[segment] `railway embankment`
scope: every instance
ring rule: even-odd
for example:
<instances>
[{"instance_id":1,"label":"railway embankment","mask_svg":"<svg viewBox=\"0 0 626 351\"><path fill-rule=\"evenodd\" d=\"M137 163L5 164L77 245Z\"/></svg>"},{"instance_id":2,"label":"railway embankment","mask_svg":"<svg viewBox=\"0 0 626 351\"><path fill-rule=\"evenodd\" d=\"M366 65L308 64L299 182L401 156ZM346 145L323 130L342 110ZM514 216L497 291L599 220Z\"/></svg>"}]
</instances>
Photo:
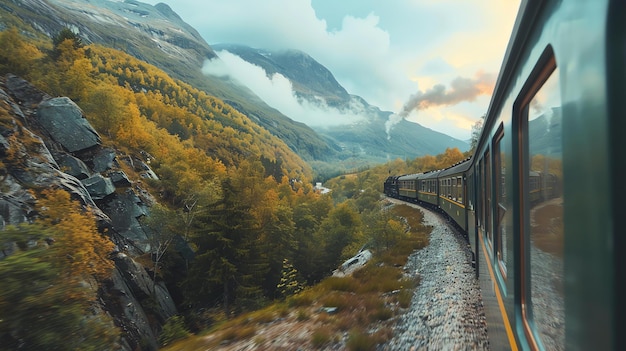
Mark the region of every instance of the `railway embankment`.
<instances>
[{"instance_id":1,"label":"railway embankment","mask_svg":"<svg viewBox=\"0 0 626 351\"><path fill-rule=\"evenodd\" d=\"M401 350L489 350L489 345L486 320L479 285L468 257L469 249L464 239L439 214L412 204L424 213L424 223L433 227L428 246L415 252L410 256L404 268L406 276L418 276L421 282L414 292L410 308L402 315L398 317L393 338L377 349L382 351ZM407 204L397 200L390 199L390 201Z\"/></svg>"}]
</instances>

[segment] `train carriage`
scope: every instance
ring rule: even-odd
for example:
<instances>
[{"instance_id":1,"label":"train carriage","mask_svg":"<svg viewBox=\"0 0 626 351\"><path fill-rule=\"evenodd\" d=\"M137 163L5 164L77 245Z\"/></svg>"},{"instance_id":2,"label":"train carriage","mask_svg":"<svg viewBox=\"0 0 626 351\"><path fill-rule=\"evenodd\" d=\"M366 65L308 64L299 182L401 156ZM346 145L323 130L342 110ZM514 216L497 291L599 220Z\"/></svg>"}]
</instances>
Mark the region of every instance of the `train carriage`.
<instances>
[{"instance_id":1,"label":"train carriage","mask_svg":"<svg viewBox=\"0 0 626 351\"><path fill-rule=\"evenodd\" d=\"M419 182L420 190L418 194L418 201L432 208L438 208L439 204L439 184L437 178L441 170L433 171L422 173L419 178Z\"/></svg>"},{"instance_id":2,"label":"train carriage","mask_svg":"<svg viewBox=\"0 0 626 351\"><path fill-rule=\"evenodd\" d=\"M467 173L471 165L470 159L467 159L439 172L438 177L439 189L439 208L449 216L462 231L466 233L468 229L467 216L467 189L466 185L467 177Z\"/></svg>"},{"instance_id":3,"label":"train carriage","mask_svg":"<svg viewBox=\"0 0 626 351\"><path fill-rule=\"evenodd\" d=\"M436 191L439 206L458 222L464 221L452 207L458 195L458 177L465 177L461 201L465 207L467 232L471 247L477 257L476 273L480 280L491 350L617 350L621 344L618 327L624 309L622 284L618 284L625 270L616 255L626 249L620 230L620 200L626 197L626 187L621 183L626 175L626 158L620 154L626 147L626 139L621 135L626 129L624 90L626 79L626 4L622 1L598 0L523 0L520 9L475 152L464 171L445 170L419 175L421 190L418 198L429 204L435 204L432 197L422 196L425 179L439 178Z\"/></svg>"},{"instance_id":4,"label":"train carriage","mask_svg":"<svg viewBox=\"0 0 626 351\"><path fill-rule=\"evenodd\" d=\"M613 46L624 46L623 14L625 6L609 1L564 1L523 1L473 161L478 176L474 181L478 206L475 218L481 261L481 285L486 304L492 303L490 321L492 346L538 350L587 349L614 349L616 338L614 322L613 251L614 233L609 226L612 221L609 202L596 200L611 199L610 183L612 166L624 162L610 154L612 114L611 95L609 80L614 76L613 68L623 73L624 51L618 52ZM584 200L589 189L595 191L592 199ZM609 65L616 58L622 65ZM610 28L621 28L616 32L609 32Z\"/></svg>"},{"instance_id":5,"label":"train carriage","mask_svg":"<svg viewBox=\"0 0 626 351\"><path fill-rule=\"evenodd\" d=\"M413 202L417 202L417 187L418 189L417 180L420 174L408 174L410 175L405 175L398 177L398 188L399 198L404 200Z\"/></svg>"}]
</instances>

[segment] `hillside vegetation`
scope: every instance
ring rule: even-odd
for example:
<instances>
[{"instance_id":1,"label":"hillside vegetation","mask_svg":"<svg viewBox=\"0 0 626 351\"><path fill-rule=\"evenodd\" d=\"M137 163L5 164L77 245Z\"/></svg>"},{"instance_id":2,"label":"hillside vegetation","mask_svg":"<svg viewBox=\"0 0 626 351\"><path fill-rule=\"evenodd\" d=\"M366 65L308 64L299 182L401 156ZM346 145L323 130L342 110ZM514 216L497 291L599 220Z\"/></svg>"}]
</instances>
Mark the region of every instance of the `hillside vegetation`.
<instances>
[{"instance_id":1,"label":"hillside vegetation","mask_svg":"<svg viewBox=\"0 0 626 351\"><path fill-rule=\"evenodd\" d=\"M154 321L153 329L167 342L190 331L198 332L213 325L221 318L229 318L294 294L302 287L316 284L365 245L381 253L393 245L400 220L380 211L380 194L384 178L390 173L410 173L451 164L465 157L456 149L448 149L444 155L407 162L399 160L352 175L343 176L328 183L334 193L327 197L313 191L311 168L283 142L221 100L172 78L161 70L115 49L85 44L68 30L56 34L52 41L22 36L15 28L0 31L0 74L16 73L52 96L68 96L79 105L104 142L119 155L139 155L146 160L159 179L144 179L130 168L127 174L136 187L148 190L156 201L149 215L141 217L141 225L153 240L150 250L137 257L154 281L164 282L171 292L180 315L163 324ZM0 324L0 341L26 343L27 348L75 349L72 345L80 344L82 349L111 349L123 333L105 313L86 322L81 316L87 312L107 308L98 302L112 265L107 255L111 250L110 233L97 229L94 216L86 204L73 201L64 190L32 188L32 199L37 203L36 220L0 230L0 243L17 242L16 252L0 262L0 281L6 282L0 296L0 314L12 322ZM0 182L10 170L28 166L16 151L36 143L24 134L10 132L3 147L9 150L0 163ZM11 118L12 106L0 105L0 131L25 130L28 126L18 118ZM33 238L49 241L46 247L33 248L27 243ZM24 284L23 277L36 277L34 284ZM31 323L47 326L33 332ZM41 317L33 322L33 313Z\"/></svg>"}]
</instances>

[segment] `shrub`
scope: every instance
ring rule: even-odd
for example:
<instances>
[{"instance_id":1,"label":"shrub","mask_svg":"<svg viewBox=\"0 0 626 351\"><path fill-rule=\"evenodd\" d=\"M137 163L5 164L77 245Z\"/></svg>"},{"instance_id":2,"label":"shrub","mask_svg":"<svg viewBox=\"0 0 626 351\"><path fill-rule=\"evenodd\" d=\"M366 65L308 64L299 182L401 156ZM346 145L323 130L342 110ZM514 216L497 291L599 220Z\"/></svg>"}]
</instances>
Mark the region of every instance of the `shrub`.
<instances>
[{"instance_id":1,"label":"shrub","mask_svg":"<svg viewBox=\"0 0 626 351\"><path fill-rule=\"evenodd\" d=\"M369 335L357 330L351 331L346 345L348 350L355 351L368 351L376 349L376 343Z\"/></svg>"},{"instance_id":2,"label":"shrub","mask_svg":"<svg viewBox=\"0 0 626 351\"><path fill-rule=\"evenodd\" d=\"M314 331L311 336L311 343L315 348L319 348L321 347L330 341L332 336L332 332L328 327L324 326L322 326Z\"/></svg>"},{"instance_id":3,"label":"shrub","mask_svg":"<svg viewBox=\"0 0 626 351\"><path fill-rule=\"evenodd\" d=\"M167 345L174 341L190 336L191 334L187 329L185 325L184 318L181 316L171 316L166 322L159 337L159 341L162 346Z\"/></svg>"}]
</instances>

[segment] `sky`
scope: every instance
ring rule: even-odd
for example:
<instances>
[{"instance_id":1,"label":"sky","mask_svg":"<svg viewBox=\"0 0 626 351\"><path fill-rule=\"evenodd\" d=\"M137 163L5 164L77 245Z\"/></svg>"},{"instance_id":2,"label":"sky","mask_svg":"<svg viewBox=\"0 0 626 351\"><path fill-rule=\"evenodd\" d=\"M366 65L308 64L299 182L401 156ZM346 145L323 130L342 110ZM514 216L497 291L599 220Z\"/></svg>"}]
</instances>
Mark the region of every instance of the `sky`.
<instances>
[{"instance_id":1,"label":"sky","mask_svg":"<svg viewBox=\"0 0 626 351\"><path fill-rule=\"evenodd\" d=\"M388 132L392 132L393 125L402 118L419 123L424 126L462 140L470 139L472 125L486 113L521 0L238 0L142 0L152 5L163 1L198 31L209 44L234 43L262 49L298 49L308 54L331 71L337 80L350 94L359 95L370 104L394 113L390 118ZM341 116L323 106L314 106L296 101L289 81L280 75L267 76L260 67L251 65L231 53L217 51L220 62L206 62L204 69L205 74L229 75L248 86L269 104L293 119L313 125L360 119L358 111L348 116Z\"/></svg>"}]
</instances>

